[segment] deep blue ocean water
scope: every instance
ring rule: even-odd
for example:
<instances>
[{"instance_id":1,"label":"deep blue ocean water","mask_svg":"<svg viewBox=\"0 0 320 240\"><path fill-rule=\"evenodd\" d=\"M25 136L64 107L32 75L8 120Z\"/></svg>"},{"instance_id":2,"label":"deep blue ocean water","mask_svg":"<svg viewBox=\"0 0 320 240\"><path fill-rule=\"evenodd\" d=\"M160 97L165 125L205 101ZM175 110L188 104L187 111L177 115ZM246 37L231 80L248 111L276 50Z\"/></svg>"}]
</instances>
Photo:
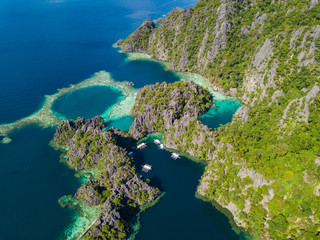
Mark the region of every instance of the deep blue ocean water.
<instances>
[{"instance_id":1,"label":"deep blue ocean water","mask_svg":"<svg viewBox=\"0 0 320 240\"><path fill-rule=\"evenodd\" d=\"M164 71L161 64L148 61L126 61L126 57L111 46L120 38L124 38L148 18L155 19L170 11L174 6L187 7L193 6L196 0L139 0L135 1L123 0L118 1L110 0L34 0L30 1L16 0L1 0L0 8L0 123L8 123L34 113L42 105L45 95L55 93L58 88L67 87L91 76L97 71L104 70L110 72L115 80L126 80L134 82L136 88L157 82L172 82L180 79L170 71ZM69 209L59 207L58 200L63 195L75 193L80 184L73 171L59 161L59 154L48 145L53 136L55 129L45 129L35 126L30 126L16 131L10 136L14 141L7 145L0 144L1 212L0 225L1 239L24 240L57 239L69 225L75 213ZM216 211L210 204L194 198L195 190L203 170L202 166L184 158L176 162L169 161L166 151L158 155L157 150L151 148L140 154L139 160L154 163L155 169L152 173L157 183L161 183L167 194L158 204L141 215L142 230L136 238L141 240L154 239L159 235L167 239L193 239L196 235L189 232L201 230L201 239L237 239L225 216ZM113 104L118 95L106 100L101 88L88 95L101 97L97 109L89 109L77 101L73 107L65 101L60 112L70 118L83 114L96 115ZM115 126L127 131L132 122L132 117L107 120L107 127ZM85 89L61 98L62 104L67 98L82 100L81 93L91 90ZM226 120L221 116L221 124L230 121L230 117ZM177 227L172 232L174 221Z\"/></svg>"},{"instance_id":2,"label":"deep blue ocean water","mask_svg":"<svg viewBox=\"0 0 320 240\"><path fill-rule=\"evenodd\" d=\"M23 129L15 131L12 135L14 141L8 145L0 144L0 188L1 196L0 200L1 212L0 225L1 239L7 240L38 239L56 239L61 235L64 228L69 224L72 219L73 213L70 209L66 209L61 208L57 201L62 195L74 193L80 185L79 179L74 177L75 172L59 161L59 157L60 153L56 151L48 145L56 129L44 129L34 126L30 126Z\"/></svg>"}]
</instances>

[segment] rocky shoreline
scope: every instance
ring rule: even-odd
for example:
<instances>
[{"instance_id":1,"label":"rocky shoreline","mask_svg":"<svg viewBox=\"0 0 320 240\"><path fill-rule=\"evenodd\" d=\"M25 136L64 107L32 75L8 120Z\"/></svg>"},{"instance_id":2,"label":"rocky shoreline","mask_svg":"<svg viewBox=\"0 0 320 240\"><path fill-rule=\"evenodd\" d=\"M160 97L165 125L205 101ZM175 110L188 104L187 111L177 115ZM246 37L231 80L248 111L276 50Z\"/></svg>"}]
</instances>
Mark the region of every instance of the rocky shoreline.
<instances>
[{"instance_id":1,"label":"rocky shoreline","mask_svg":"<svg viewBox=\"0 0 320 240\"><path fill-rule=\"evenodd\" d=\"M97 169L99 172L96 177L92 177L89 181L81 185L77 192L73 197L74 200L79 201L87 206L95 206L99 208L99 213L93 225L87 233L85 238L92 239L99 239L103 236L108 238L125 239L132 233L129 223L134 216L138 213L141 206L151 203L159 197L161 193L159 189L148 185L145 181L137 176L135 170L133 162L133 158L128 156L128 151L136 142L130 135L119 130L112 128L107 131L103 130L105 126L102 118L98 116L91 120L79 118L75 121L63 121L56 131L53 142L59 146L67 146L66 162L69 166L77 171L88 169Z\"/></svg>"},{"instance_id":2,"label":"rocky shoreline","mask_svg":"<svg viewBox=\"0 0 320 240\"><path fill-rule=\"evenodd\" d=\"M298 6L289 1L283 4L276 2L252 2L228 0L218 1L209 0L197 2L194 7L186 9L174 8L158 26L147 20L134 32L119 44L123 52L141 52L149 55L154 59L167 62L173 71L198 73L206 77L214 89L226 94L238 97L244 105L238 110L232 122L214 132L206 129L196 119L189 116L181 116L173 122L172 127L163 131L166 145L202 159L210 160L198 188L198 193L228 209L232 214L237 225L252 233L253 236L265 239L315 239L319 237L319 188L320 184L318 159L320 155L319 149L320 135L315 133L319 128L318 117L320 113L319 96L319 64L320 25L318 15L320 7L317 1L305 1Z\"/></svg>"}]
</instances>

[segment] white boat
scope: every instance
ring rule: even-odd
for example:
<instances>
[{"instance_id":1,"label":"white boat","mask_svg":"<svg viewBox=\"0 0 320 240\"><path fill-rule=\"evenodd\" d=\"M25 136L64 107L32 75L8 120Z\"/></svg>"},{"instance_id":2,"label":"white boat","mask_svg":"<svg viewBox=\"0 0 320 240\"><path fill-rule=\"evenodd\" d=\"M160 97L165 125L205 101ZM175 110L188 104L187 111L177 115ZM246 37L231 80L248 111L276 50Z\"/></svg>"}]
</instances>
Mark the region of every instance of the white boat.
<instances>
[{"instance_id":1,"label":"white boat","mask_svg":"<svg viewBox=\"0 0 320 240\"><path fill-rule=\"evenodd\" d=\"M164 150L165 149L165 145L164 144L160 144L159 147L160 150Z\"/></svg>"},{"instance_id":2,"label":"white boat","mask_svg":"<svg viewBox=\"0 0 320 240\"><path fill-rule=\"evenodd\" d=\"M138 149L143 149L147 147L146 143L142 143L138 145L137 148Z\"/></svg>"},{"instance_id":3,"label":"white boat","mask_svg":"<svg viewBox=\"0 0 320 240\"><path fill-rule=\"evenodd\" d=\"M142 166L142 168L143 166L142 171L147 172L151 170L152 168L152 166L148 164L146 164Z\"/></svg>"},{"instance_id":4,"label":"white boat","mask_svg":"<svg viewBox=\"0 0 320 240\"><path fill-rule=\"evenodd\" d=\"M172 153L171 156L171 158L175 159L175 160L179 158L180 158L180 154L176 153Z\"/></svg>"}]
</instances>

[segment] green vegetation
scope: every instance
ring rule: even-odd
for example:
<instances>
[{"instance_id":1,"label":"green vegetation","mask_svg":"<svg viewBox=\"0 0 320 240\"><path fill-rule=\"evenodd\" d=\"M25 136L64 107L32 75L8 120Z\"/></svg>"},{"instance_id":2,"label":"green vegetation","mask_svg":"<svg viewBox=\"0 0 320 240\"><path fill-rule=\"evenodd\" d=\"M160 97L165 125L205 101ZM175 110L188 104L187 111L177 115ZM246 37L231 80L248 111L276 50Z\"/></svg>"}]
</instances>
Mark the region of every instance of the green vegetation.
<instances>
[{"instance_id":1,"label":"green vegetation","mask_svg":"<svg viewBox=\"0 0 320 240\"><path fill-rule=\"evenodd\" d=\"M165 110L170 110L174 111L177 117L182 115L191 108L196 108L196 111L201 114L208 110L212 105L212 98L209 92L205 89L194 84L192 85L186 82L179 81L169 84L164 82L160 84L150 85L145 87L140 91L135 104L132 110L133 115L138 115L146 111L149 106L152 105L152 108L156 110L158 114ZM196 93L192 88L193 86L196 87ZM176 105L170 104L173 100Z\"/></svg>"},{"instance_id":2,"label":"green vegetation","mask_svg":"<svg viewBox=\"0 0 320 240\"><path fill-rule=\"evenodd\" d=\"M92 227L92 231L88 234L87 239L126 239L129 235L131 231L128 223L140 210L140 206L151 203L161 193L158 189L148 186L148 183L137 177L132 157L129 157L126 148L131 148L134 141L130 135L119 130L111 129L103 132L104 124L102 117L97 117L92 120L88 120L80 118L76 121L64 121L58 128L54 138L54 143L58 145L60 150L65 150L67 155L65 161L70 167L76 170L93 170L97 173L80 187L74 197L70 196L62 197L59 201L62 207L69 206L74 207L71 202L78 201L88 206L96 206L102 208L98 216L108 218L107 223L103 222ZM68 148L61 148L63 143Z\"/></svg>"},{"instance_id":3,"label":"green vegetation","mask_svg":"<svg viewBox=\"0 0 320 240\"><path fill-rule=\"evenodd\" d=\"M132 47L136 47L136 50L140 49L140 51L146 51L148 47L150 34L153 28L156 28L156 25L149 19L145 21L141 27L140 27L132 34L122 43L122 46L124 46L128 44L134 46Z\"/></svg>"},{"instance_id":4,"label":"green vegetation","mask_svg":"<svg viewBox=\"0 0 320 240\"><path fill-rule=\"evenodd\" d=\"M140 118L136 119L134 124L131 128L130 132L138 129L139 138L140 138L148 133L155 132L160 132L164 133L171 127L175 120L182 118L184 115L189 114L194 117L197 117L207 111L212 105L212 97L208 91L192 82L184 82L178 81L171 84L164 83L147 86L140 90L133 108L131 112L135 116L143 116Z\"/></svg>"},{"instance_id":5,"label":"green vegetation","mask_svg":"<svg viewBox=\"0 0 320 240\"><path fill-rule=\"evenodd\" d=\"M250 212L241 214L241 219L247 219L245 226L248 229L252 228L252 233L257 236L266 234L275 239L282 239L291 234L301 235L302 228L305 234L311 235L313 240L318 236L319 228L314 226L320 222L319 208L320 204L320 197L314 194L315 188L320 183L320 168L315 164L315 160L320 154L320 122L318 118L320 113L319 94L317 96L314 103L310 108L309 122L297 121L295 128L289 121L284 128L279 128L279 123L284 109L289 101L296 96L296 91L291 91L291 93L282 98L280 105L274 104L270 106L263 102L258 103L255 107L250 109L249 113L250 117L248 122L242 126L241 121L236 121L219 129L217 138L223 143L229 143L234 147L231 152L227 153L225 148L217 152L226 162L211 161L206 171L216 171L216 179L210 182L210 187L206 192L206 196L210 199L216 199L221 196L221 203L226 206L230 200L240 209L244 209L245 200L250 200ZM246 178L242 179L237 175L243 163L242 158L246 160L246 168L252 169L261 174L269 183L259 187L250 187L244 191L240 190L253 183ZM263 196L269 196L269 191L273 191L274 197L266 203L263 212L261 203ZM267 216L271 219L268 220L269 228L265 227L264 223ZM223 170L228 166L227 174ZM235 167L234 163L240 164Z\"/></svg>"},{"instance_id":6,"label":"green vegetation","mask_svg":"<svg viewBox=\"0 0 320 240\"><path fill-rule=\"evenodd\" d=\"M198 120L194 119L190 121L185 125L179 123L184 121L183 118L180 122L179 120L176 125L168 129L163 139L166 143L170 142L171 144L175 145L177 150L188 153L195 157L200 159L207 160L212 158L212 154L216 149L213 138L213 133L208 129ZM177 131L181 133L179 135L176 139L174 136ZM195 142L199 137L200 135L202 139L200 142Z\"/></svg>"},{"instance_id":7,"label":"green vegetation","mask_svg":"<svg viewBox=\"0 0 320 240\"><path fill-rule=\"evenodd\" d=\"M204 75L212 83L219 86L225 91L237 87L239 97L249 108L249 120L244 122L239 118L214 132L202 131L202 127L196 119L184 124L178 120L175 127L167 129L164 139L173 141L172 137L175 133L180 132L173 144L181 151L187 151L194 156L208 160L212 154L214 160L209 162L202 180L206 187L203 193L208 199L216 201L223 206L231 209L236 223L257 237L276 239L320 239L320 198L319 194L320 182L320 119L320 96L315 86L319 86L320 32L320 4L310 8L310 0L269 1L228 1L225 11L219 0L200 0L193 8L172 13L159 27L152 32L154 39L147 48L149 53L155 58L164 58L178 71L196 72ZM155 97L155 93L146 91L143 95L147 100L135 108L137 115L147 110L145 107L149 101L159 109L167 109L160 103L169 101L165 94ZM163 121L160 117L155 123L159 129L163 130ZM200 135L205 139L203 143L195 144ZM279 95L272 97L276 90ZM265 43L268 47L261 49Z\"/></svg>"}]
</instances>

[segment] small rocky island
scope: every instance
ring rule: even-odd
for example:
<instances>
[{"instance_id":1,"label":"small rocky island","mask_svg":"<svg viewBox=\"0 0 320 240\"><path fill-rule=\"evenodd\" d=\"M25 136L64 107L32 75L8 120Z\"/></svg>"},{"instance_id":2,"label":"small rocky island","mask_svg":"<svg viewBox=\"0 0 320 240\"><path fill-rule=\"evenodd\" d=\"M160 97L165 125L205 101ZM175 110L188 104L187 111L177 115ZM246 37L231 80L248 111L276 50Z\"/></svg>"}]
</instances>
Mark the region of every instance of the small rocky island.
<instances>
[{"instance_id":1,"label":"small rocky island","mask_svg":"<svg viewBox=\"0 0 320 240\"><path fill-rule=\"evenodd\" d=\"M150 186L143 180L137 176L133 162L133 158L128 155L128 151L135 143L134 139L127 133L112 128L104 132L105 125L103 119L98 116L91 120L79 118L75 121L63 121L56 131L53 142L59 149L63 150L67 149L66 162L69 166L77 171L91 169L97 170L98 174L80 187L72 199L81 202L87 206L96 206L100 208L100 212L98 217L86 235L86 239L127 239L132 231L129 224L132 219L139 211L139 207L152 202L160 195L160 190L154 187Z\"/></svg>"},{"instance_id":2,"label":"small rocky island","mask_svg":"<svg viewBox=\"0 0 320 240\"><path fill-rule=\"evenodd\" d=\"M131 113L135 118L130 130L131 134L136 140L150 133L157 132L165 133L163 139L167 147L185 152L195 157L210 160L215 149L214 133L207 126L202 124L197 118L206 112L213 106L212 101L212 97L207 90L191 81L187 82L177 82L170 84L164 83L146 86L139 90L136 101Z\"/></svg>"}]
</instances>

